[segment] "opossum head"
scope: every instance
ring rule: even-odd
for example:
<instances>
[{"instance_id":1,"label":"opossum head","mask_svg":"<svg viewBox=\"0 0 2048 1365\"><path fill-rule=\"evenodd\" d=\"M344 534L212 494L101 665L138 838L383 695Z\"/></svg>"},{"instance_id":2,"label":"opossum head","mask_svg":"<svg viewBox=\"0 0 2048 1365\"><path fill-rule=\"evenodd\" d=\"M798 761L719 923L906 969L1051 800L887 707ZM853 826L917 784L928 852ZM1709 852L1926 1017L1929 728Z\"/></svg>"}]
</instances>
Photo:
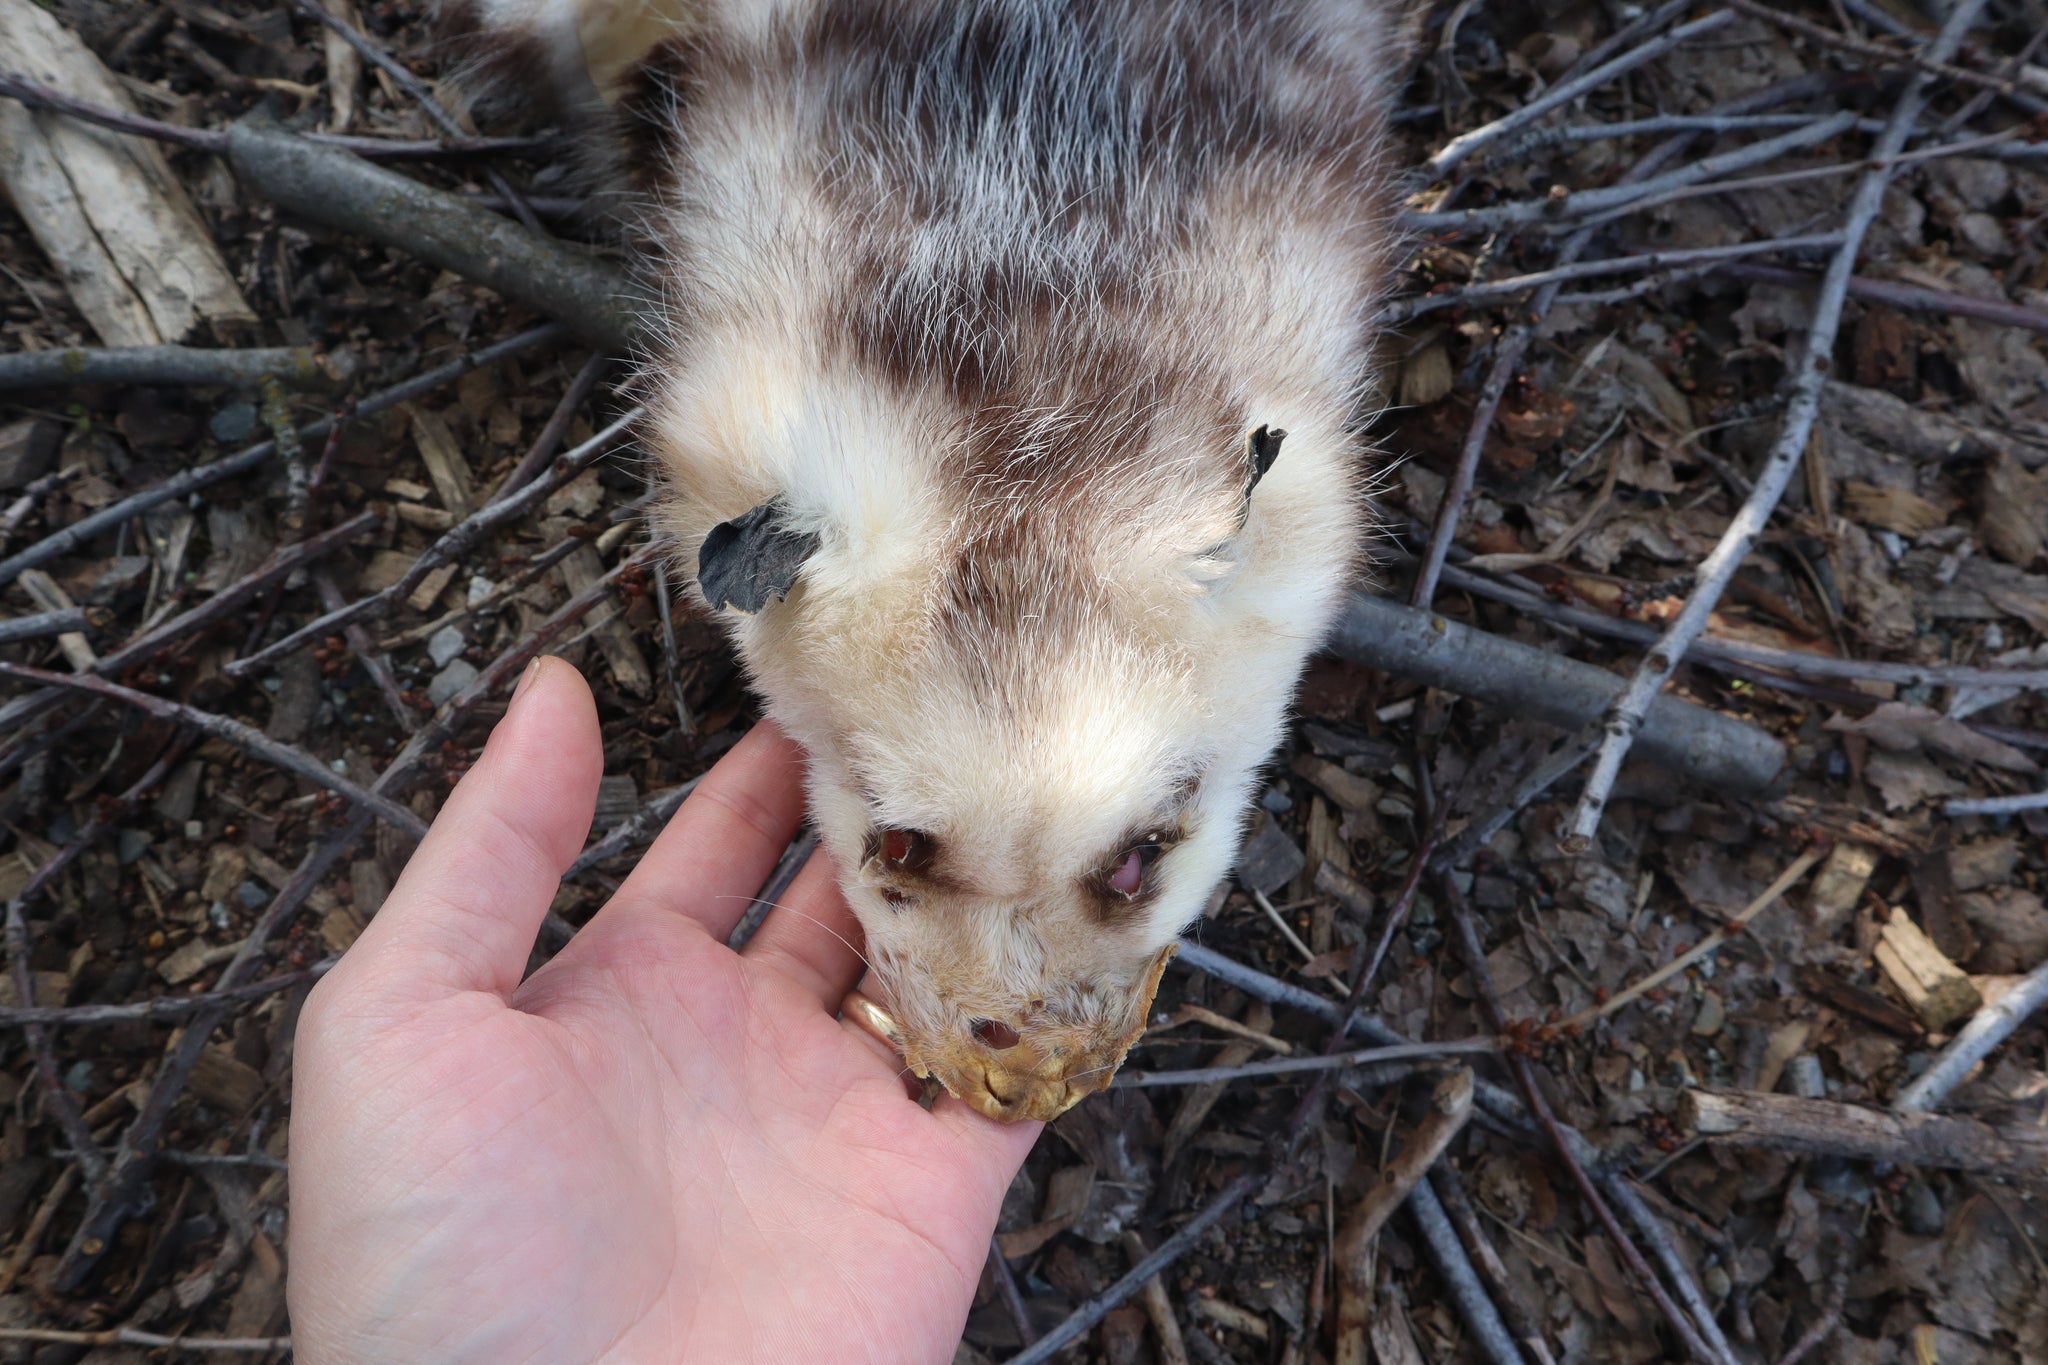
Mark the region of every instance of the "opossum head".
<instances>
[{"instance_id":1,"label":"opossum head","mask_svg":"<svg viewBox=\"0 0 2048 1365\"><path fill-rule=\"evenodd\" d=\"M931 417L903 436L902 413L864 412L855 392L791 402L775 440L816 454L784 461L777 488L710 487L750 461L711 456L669 464L696 483L673 506L726 511L724 523L674 526L697 555L702 589L733 623L739 647L775 718L809 750L812 816L865 933L866 951L911 1066L995 1118L1050 1118L1108 1082L1138 1033L1176 936L1200 911L1233 862L1256 770L1273 745L1297 674L1351 565L1358 515L1351 440L1308 419L1281 448L1274 425L1249 433L1237 413L1152 418L1120 431L1048 419ZM745 439L698 427L677 440Z\"/></svg>"}]
</instances>

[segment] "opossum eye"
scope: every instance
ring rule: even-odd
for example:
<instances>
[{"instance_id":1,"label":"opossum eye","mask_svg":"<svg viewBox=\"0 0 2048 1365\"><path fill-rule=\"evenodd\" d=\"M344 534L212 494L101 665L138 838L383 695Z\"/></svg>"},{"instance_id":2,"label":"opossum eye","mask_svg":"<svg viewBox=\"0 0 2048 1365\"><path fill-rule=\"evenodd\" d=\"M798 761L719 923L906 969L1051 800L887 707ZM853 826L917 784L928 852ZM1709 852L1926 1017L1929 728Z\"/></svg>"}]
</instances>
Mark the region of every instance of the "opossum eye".
<instances>
[{"instance_id":1,"label":"opossum eye","mask_svg":"<svg viewBox=\"0 0 2048 1365\"><path fill-rule=\"evenodd\" d=\"M888 829L881 834L879 853L884 862L909 870L914 870L930 861L931 839L919 831L903 829Z\"/></svg>"},{"instance_id":2,"label":"opossum eye","mask_svg":"<svg viewBox=\"0 0 2048 1365\"><path fill-rule=\"evenodd\" d=\"M1109 871L1106 879L1109 889L1123 896L1135 896L1143 888L1146 873L1164 852L1164 845L1156 840L1148 840L1127 850L1121 858Z\"/></svg>"}]
</instances>

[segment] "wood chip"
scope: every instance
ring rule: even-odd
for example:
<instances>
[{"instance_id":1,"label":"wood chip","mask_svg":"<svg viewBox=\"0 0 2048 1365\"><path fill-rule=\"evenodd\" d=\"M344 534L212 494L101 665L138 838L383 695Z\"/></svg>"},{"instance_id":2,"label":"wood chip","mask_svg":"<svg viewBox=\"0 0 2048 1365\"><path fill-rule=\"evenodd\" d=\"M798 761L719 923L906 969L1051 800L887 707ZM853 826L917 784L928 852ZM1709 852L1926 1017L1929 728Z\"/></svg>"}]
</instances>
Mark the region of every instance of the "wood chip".
<instances>
[{"instance_id":1,"label":"wood chip","mask_svg":"<svg viewBox=\"0 0 2048 1365\"><path fill-rule=\"evenodd\" d=\"M415 611L424 613L431 610L458 572L460 566L452 563L439 566L429 571L421 581L406 598L407 604Z\"/></svg>"},{"instance_id":2,"label":"wood chip","mask_svg":"<svg viewBox=\"0 0 2048 1365\"><path fill-rule=\"evenodd\" d=\"M1873 955L1890 982L1930 1032L1943 1032L1954 1022L1972 1015L1982 1004L1981 994L1966 974L1944 955L1901 908L1894 908Z\"/></svg>"},{"instance_id":3,"label":"wood chip","mask_svg":"<svg viewBox=\"0 0 2048 1365\"><path fill-rule=\"evenodd\" d=\"M73 598L45 572L35 569L24 569L16 579L42 611L69 610L77 605ZM78 632L64 632L57 637L59 648L74 671L81 673L90 672L99 660L97 655L84 635Z\"/></svg>"},{"instance_id":4,"label":"wood chip","mask_svg":"<svg viewBox=\"0 0 2048 1365\"><path fill-rule=\"evenodd\" d=\"M196 938L186 942L169 954L157 967L158 974L167 984L181 985L213 966L228 961L238 952L241 946L240 942L216 945Z\"/></svg>"},{"instance_id":5,"label":"wood chip","mask_svg":"<svg viewBox=\"0 0 2048 1365\"><path fill-rule=\"evenodd\" d=\"M224 1044L212 1044L203 1050L192 1071L188 1086L190 1093L204 1103L230 1114L239 1115L254 1107L266 1087L260 1072L235 1058Z\"/></svg>"},{"instance_id":6,"label":"wood chip","mask_svg":"<svg viewBox=\"0 0 2048 1365\"><path fill-rule=\"evenodd\" d=\"M474 489L470 468L446 419L436 412L408 404L405 409L409 417L415 445L444 508L458 519L466 517L474 510Z\"/></svg>"},{"instance_id":7,"label":"wood chip","mask_svg":"<svg viewBox=\"0 0 2048 1365\"><path fill-rule=\"evenodd\" d=\"M1203 1298L1198 1296L1194 1300L1194 1308L1197 1315L1219 1326L1261 1342L1266 1341L1270 1334L1270 1327L1264 1318L1221 1298Z\"/></svg>"},{"instance_id":8,"label":"wood chip","mask_svg":"<svg viewBox=\"0 0 2048 1365\"><path fill-rule=\"evenodd\" d=\"M642 698L652 696L654 683L652 675L631 629L616 615L595 631L594 637L618 687L631 695ZM571 594L581 593L603 577L605 570L602 560L593 546L584 545L572 552L561 564L562 577ZM607 605L597 608L601 612L616 610Z\"/></svg>"}]
</instances>

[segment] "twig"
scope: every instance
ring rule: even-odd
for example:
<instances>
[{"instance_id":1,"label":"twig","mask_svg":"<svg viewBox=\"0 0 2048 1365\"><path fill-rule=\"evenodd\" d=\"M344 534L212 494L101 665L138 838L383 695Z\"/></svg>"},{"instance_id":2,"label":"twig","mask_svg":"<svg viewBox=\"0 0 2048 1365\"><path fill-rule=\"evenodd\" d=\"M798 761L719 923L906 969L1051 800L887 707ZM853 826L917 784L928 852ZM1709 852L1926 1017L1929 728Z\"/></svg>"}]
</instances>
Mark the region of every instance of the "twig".
<instances>
[{"instance_id":1,"label":"twig","mask_svg":"<svg viewBox=\"0 0 2048 1365\"><path fill-rule=\"evenodd\" d=\"M1621 682L1606 670L1444 620L1438 616L1365 594L1355 595L1325 646L1329 653L1501 707L1571 732L1596 721L1621 690ZM1782 744L1758 728L1673 697L1657 697L1644 738L1646 755L1698 782L1744 792L1760 791L1775 778L1786 760Z\"/></svg>"},{"instance_id":2,"label":"twig","mask_svg":"<svg viewBox=\"0 0 2048 1365\"><path fill-rule=\"evenodd\" d=\"M996 1236L991 1234L989 1258L998 1292L1024 1346L1029 1346L1037 1340L1037 1334L1013 1272Z\"/></svg>"},{"instance_id":3,"label":"twig","mask_svg":"<svg viewBox=\"0 0 2048 1365\"><path fill-rule=\"evenodd\" d=\"M1854 275L1847 285L1848 296L1906 309L1966 318L2048 334L2048 311L2000 300L1980 299L1947 291ZM1738 278L1795 286L1814 287L1822 283L1821 278L1808 272L1773 266L1741 264L1729 267L1727 272Z\"/></svg>"},{"instance_id":4,"label":"twig","mask_svg":"<svg viewBox=\"0 0 2048 1365\"><path fill-rule=\"evenodd\" d=\"M338 959L327 959L306 969L282 974L200 996L170 996L122 1004L34 1007L0 1006L0 1029L38 1025L55 1028L88 1027L182 1019L216 1002L239 1003L264 997L317 981Z\"/></svg>"},{"instance_id":5,"label":"twig","mask_svg":"<svg viewBox=\"0 0 2048 1365\"><path fill-rule=\"evenodd\" d=\"M2007 816L2035 810L2048 809L2048 790L1994 798L1955 799L1945 803L1944 812L1951 817L1980 816Z\"/></svg>"},{"instance_id":6,"label":"twig","mask_svg":"<svg viewBox=\"0 0 2048 1365\"><path fill-rule=\"evenodd\" d=\"M1548 1137L1588 1208L1592 1210L1628 1267L1694 1359L1710 1365L1733 1365L1733 1354L1710 1317L1697 1325L1673 1300L1633 1239L1629 1236L1578 1155L1579 1141L1559 1122L1543 1094L1529 1059L1512 1053L1508 1060L1527 1110ZM1448 872L1438 878L1439 890L1484 1018L1492 1029L1506 1033L1507 1024L1472 910L1454 878ZM1705 1333L1716 1338L1710 1346Z\"/></svg>"},{"instance_id":7,"label":"twig","mask_svg":"<svg viewBox=\"0 0 2048 1365\"><path fill-rule=\"evenodd\" d=\"M1041 1365L1096 1325L1107 1314L1141 1288L1145 1282L1173 1265L1214 1225L1267 1178L1263 1172L1255 1171L1240 1175L1167 1240L1103 1292L1086 1301L1054 1329L1008 1361L1005 1365Z\"/></svg>"},{"instance_id":8,"label":"twig","mask_svg":"<svg viewBox=\"0 0 2048 1365\"><path fill-rule=\"evenodd\" d=\"M1839 1328L1846 1302L1852 1265L1849 1240L1846 1235L1838 1233L1835 1238L1835 1262L1830 1277L1827 1298L1819 1316L1780 1358L1778 1365L1797 1365L1823 1343Z\"/></svg>"},{"instance_id":9,"label":"twig","mask_svg":"<svg viewBox=\"0 0 2048 1365\"><path fill-rule=\"evenodd\" d=\"M1974 1067L2023 1023L2037 1009L2048 1003L2048 961L2043 962L1977 1013L1924 1073L1898 1094L1891 1107L1900 1113L1929 1110L1939 1106L1951 1091L1964 1080Z\"/></svg>"},{"instance_id":10,"label":"twig","mask_svg":"<svg viewBox=\"0 0 2048 1365\"><path fill-rule=\"evenodd\" d=\"M281 548L242 578L203 599L191 609L161 623L100 658L92 671L103 677L121 676L134 666L144 665L180 640L204 630L230 615L269 586L364 534L382 522L381 514L368 510L337 527ZM49 710L64 694L47 689L0 704L0 731L16 728Z\"/></svg>"},{"instance_id":11,"label":"twig","mask_svg":"<svg viewBox=\"0 0 2048 1365\"><path fill-rule=\"evenodd\" d=\"M399 685L386 656L380 652L361 625L351 622L343 627L344 639L372 680L388 709L402 730L409 733L417 728L417 720ZM346 600L330 575L324 571L313 574L313 581L323 607L330 613L346 607Z\"/></svg>"},{"instance_id":12,"label":"twig","mask_svg":"<svg viewBox=\"0 0 2048 1365\"><path fill-rule=\"evenodd\" d=\"M667 558L656 561L655 570L656 600L661 628L664 666L677 718L679 733L687 737L696 732L696 721L687 700L680 666Z\"/></svg>"},{"instance_id":13,"label":"twig","mask_svg":"<svg viewBox=\"0 0 2048 1365\"><path fill-rule=\"evenodd\" d=\"M173 1348L186 1351L233 1353L267 1353L291 1350L291 1340L289 1336L225 1338L170 1336L125 1327L88 1331L19 1327L0 1327L0 1340L91 1346L131 1346L147 1348Z\"/></svg>"},{"instance_id":14,"label":"twig","mask_svg":"<svg viewBox=\"0 0 2048 1365\"><path fill-rule=\"evenodd\" d=\"M245 187L312 221L398 247L565 324L585 342L618 355L633 345L635 288L630 280L589 252L534 234L457 196L441 192L337 149L306 142L259 112L240 119L229 132L232 163Z\"/></svg>"},{"instance_id":15,"label":"twig","mask_svg":"<svg viewBox=\"0 0 2048 1365\"><path fill-rule=\"evenodd\" d=\"M1948 62L1974 17L1959 28L1948 23L1925 52L1893 48L1842 33L1783 10L1776 9L1753 0L1727 0L1731 6L1752 17L1796 33L1820 44L1867 57L1888 65L1913 67L1920 73L1915 84L1924 84L1928 76L1939 76L1950 81L2003 94L2015 93L2019 87L2011 80L1995 78Z\"/></svg>"},{"instance_id":16,"label":"twig","mask_svg":"<svg viewBox=\"0 0 2048 1365\"><path fill-rule=\"evenodd\" d=\"M1836 658L1703 635L1689 643L1686 660L1712 666L1721 661L1733 661L1804 677L1847 681L1866 680L1889 682L1902 687L2009 687L2021 690L2048 689L2048 668L1985 668L1957 665L1928 665ZM1524 613L1563 626L1640 644L1650 644L1660 636L1655 627L1554 601L1540 593L1447 564L1443 579L1454 587L1516 608Z\"/></svg>"},{"instance_id":17,"label":"twig","mask_svg":"<svg viewBox=\"0 0 2048 1365\"><path fill-rule=\"evenodd\" d=\"M277 453L276 441L266 441L223 459L196 467L114 503L55 532L0 563L0 587L12 582L21 571L70 553L101 532L112 530L151 508L191 494L260 465ZM564 330L552 322L483 348L366 398L355 407L358 416L370 416L427 394L477 368L557 339ZM332 420L322 419L299 430L301 439L308 441L326 436Z\"/></svg>"},{"instance_id":18,"label":"twig","mask_svg":"<svg viewBox=\"0 0 2048 1365\"><path fill-rule=\"evenodd\" d=\"M1363 1195L1337 1240L1336 1259L1346 1291L1370 1299L1371 1289L1367 1252L1382 1226L1408 1197L1469 1121L1473 1109L1474 1077L1469 1069L1460 1068L1443 1077L1433 1091L1429 1109L1413 1129L1401 1135L1401 1148Z\"/></svg>"},{"instance_id":19,"label":"twig","mask_svg":"<svg viewBox=\"0 0 2048 1365\"><path fill-rule=\"evenodd\" d=\"M445 136L456 137L463 135L461 128L430 91L409 70L361 33L338 13L313 0L290 0L301 13L313 18L340 37L359 54L386 74L397 86L405 91ZM536 236L546 236L546 231L524 199L495 167L486 167L486 177L494 190L508 202L521 223Z\"/></svg>"},{"instance_id":20,"label":"twig","mask_svg":"<svg viewBox=\"0 0 2048 1365\"><path fill-rule=\"evenodd\" d=\"M9 644L87 630L96 624L89 619L86 608L72 607L0 620L0 644Z\"/></svg>"},{"instance_id":21,"label":"twig","mask_svg":"<svg viewBox=\"0 0 2048 1365\"><path fill-rule=\"evenodd\" d=\"M1287 922L1267 896L1254 888L1249 890L1252 898L1263 913L1305 962L1313 962L1316 955Z\"/></svg>"},{"instance_id":22,"label":"twig","mask_svg":"<svg viewBox=\"0 0 2048 1365\"><path fill-rule=\"evenodd\" d=\"M1581 851L1590 844L1622 764L1649 708L1694 639L1698 639L1732 575L1771 516L1803 454L1819 411L1848 285L1864 237L1880 208L1890 177L1889 162L1897 156L1925 104L1925 75L1916 76L1901 98L1873 156L1874 166L1859 184L1843 230L1843 243L1830 265L1800 359L1781 436L1755 480L1755 488L1697 574L1697 580L1683 607L1631 678L1626 689L1607 714L1605 740L1561 842L1568 851ZM1942 58L1952 53L1985 0L1959 0L1931 49Z\"/></svg>"},{"instance_id":23,"label":"twig","mask_svg":"<svg viewBox=\"0 0 2048 1365\"><path fill-rule=\"evenodd\" d=\"M71 1192L78 1179L79 1165L67 1165L58 1174L52 1186L34 1212L7 1260L0 1263L0 1296L8 1293L37 1251L58 1209Z\"/></svg>"},{"instance_id":24,"label":"twig","mask_svg":"<svg viewBox=\"0 0 2048 1365\"><path fill-rule=\"evenodd\" d=\"M378 592L336 610L330 610L265 647L228 664L223 671L239 680L348 625L381 615L406 596L437 567L460 560L485 535L516 520L610 451L614 442L640 415L643 409L635 407L580 446L558 457L546 475L474 512L440 535L395 582Z\"/></svg>"},{"instance_id":25,"label":"twig","mask_svg":"<svg viewBox=\"0 0 2048 1365\"><path fill-rule=\"evenodd\" d=\"M1598 743L1599 733L1597 723L1560 737L1503 799L1489 811L1474 816L1467 826L1437 854L1436 866L1455 870L1489 843L1526 808L1592 754Z\"/></svg>"},{"instance_id":26,"label":"twig","mask_svg":"<svg viewBox=\"0 0 2048 1365\"><path fill-rule=\"evenodd\" d=\"M489 500L494 502L504 498L529 482L555 454L574 419L612 362L610 357L600 352L593 352L581 367L530 447L500 483Z\"/></svg>"},{"instance_id":27,"label":"twig","mask_svg":"<svg viewBox=\"0 0 2048 1365\"><path fill-rule=\"evenodd\" d=\"M1141 1294L1158 1342L1159 1365L1190 1365L1186 1344L1163 1279L1157 1274L1144 1281ZM1122 1243L1127 1257L1134 1266L1143 1263L1148 1254L1142 1236L1134 1229L1126 1228L1122 1236Z\"/></svg>"},{"instance_id":28,"label":"twig","mask_svg":"<svg viewBox=\"0 0 2048 1365\"><path fill-rule=\"evenodd\" d=\"M1771 906L1828 854L1829 848L1818 842L1798 857L1779 877L1726 924L1718 927L1690 949L1604 1001L1578 1013L1557 1026L1562 1033L1579 1030L1613 1013L1709 956L1730 939L1738 937L1755 916Z\"/></svg>"},{"instance_id":29,"label":"twig","mask_svg":"<svg viewBox=\"0 0 2048 1365\"><path fill-rule=\"evenodd\" d=\"M0 676L93 694L131 706L159 719L174 722L224 740L273 765L290 772L372 812L391 825L416 837L423 837L427 825L412 812L335 772L330 766L237 720L115 684L91 675L66 675L0 660Z\"/></svg>"},{"instance_id":30,"label":"twig","mask_svg":"<svg viewBox=\"0 0 2048 1365\"><path fill-rule=\"evenodd\" d=\"M1662 175L1578 192L1464 210L1407 212L1399 220L1408 229L1427 233L1495 231L1546 222L1565 224L1590 217L1648 207L1672 194L1818 144L1850 131L1857 121L1855 114L1842 113L1818 118L1799 129L1704 158Z\"/></svg>"},{"instance_id":31,"label":"twig","mask_svg":"<svg viewBox=\"0 0 2048 1365\"><path fill-rule=\"evenodd\" d=\"M1454 1163L1439 1162L1431 1169L1430 1182L1441 1206L1511 1334L1536 1365L1553 1365L1554 1359L1536 1318L1487 1235L1470 1201Z\"/></svg>"},{"instance_id":32,"label":"twig","mask_svg":"<svg viewBox=\"0 0 2048 1365\"><path fill-rule=\"evenodd\" d=\"M1116 1076L1111 1088L1137 1088L1209 1084L1244 1079L1326 1071L1388 1063L1466 1055L1492 1055L1499 1051L1499 1043L1490 1037L1358 1049L1317 1056L1278 1058L1227 1067L1198 1068L1185 1070L1123 1071Z\"/></svg>"},{"instance_id":33,"label":"twig","mask_svg":"<svg viewBox=\"0 0 2048 1365\"><path fill-rule=\"evenodd\" d=\"M1941 1116L1919 1111L1893 1112L1795 1095L1695 1088L1681 1094L1675 1118L1682 1131L1721 1143L1907 1165L1982 1171L2015 1177L2037 1173L2048 1166L2048 1129L2032 1122L1995 1125L1970 1118Z\"/></svg>"},{"instance_id":34,"label":"twig","mask_svg":"<svg viewBox=\"0 0 2048 1365\"><path fill-rule=\"evenodd\" d=\"M1573 80L1558 83L1532 102L1501 118L1452 140L1424 165L1427 179L1441 179L1475 152L1554 110L1702 35L1727 26L1735 17L1724 9L1680 27L1591 69Z\"/></svg>"},{"instance_id":35,"label":"twig","mask_svg":"<svg viewBox=\"0 0 2048 1365\"><path fill-rule=\"evenodd\" d=\"M806 829L786 847L766 881L728 937L726 946L735 953L744 948L814 853L818 842L816 833Z\"/></svg>"},{"instance_id":36,"label":"twig","mask_svg":"<svg viewBox=\"0 0 2048 1365\"><path fill-rule=\"evenodd\" d=\"M1530 292L1546 286L1608 275L1655 272L1701 264L1720 263L1761 254L1824 248L1840 244L1839 234L1815 234L1710 247L1675 249L1557 265L1552 268L1499 279L1440 288L1392 306L1387 312L1391 321L1404 321L1447 307L1469 307ZM1794 280L1808 278L1800 272L1767 267L1755 268Z\"/></svg>"},{"instance_id":37,"label":"twig","mask_svg":"<svg viewBox=\"0 0 2048 1365\"><path fill-rule=\"evenodd\" d=\"M0 72L0 96L14 99L30 108L53 112L116 131L218 156L227 154L228 135L225 131L194 128L164 122L79 99L10 72ZM391 139L310 132L302 134L308 142L340 149L373 160L422 160L448 157L543 154L554 149L558 140L548 137L453 137L446 139Z\"/></svg>"},{"instance_id":38,"label":"twig","mask_svg":"<svg viewBox=\"0 0 2048 1365\"><path fill-rule=\"evenodd\" d=\"M306 348L207 349L173 345L120 348L68 348L0 355L0 391L73 385L216 386L250 389L266 378L307 385L329 383L313 352Z\"/></svg>"},{"instance_id":39,"label":"twig","mask_svg":"<svg viewBox=\"0 0 2048 1365\"><path fill-rule=\"evenodd\" d=\"M1429 1182L1423 1181L1412 1190L1406 1203L1434 1263L1458 1308L1465 1326L1491 1365L1526 1365L1525 1359L1479 1278Z\"/></svg>"}]
</instances>

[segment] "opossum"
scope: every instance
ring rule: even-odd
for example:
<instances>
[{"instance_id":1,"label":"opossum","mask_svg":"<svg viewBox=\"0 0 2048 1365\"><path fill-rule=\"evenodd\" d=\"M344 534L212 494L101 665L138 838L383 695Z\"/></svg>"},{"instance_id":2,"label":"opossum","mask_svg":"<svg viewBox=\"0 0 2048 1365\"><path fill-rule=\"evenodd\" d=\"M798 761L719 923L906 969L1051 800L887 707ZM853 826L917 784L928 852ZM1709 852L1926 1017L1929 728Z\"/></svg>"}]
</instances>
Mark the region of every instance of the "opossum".
<instances>
[{"instance_id":1,"label":"opossum","mask_svg":"<svg viewBox=\"0 0 2048 1365\"><path fill-rule=\"evenodd\" d=\"M1389 0L465 0L456 17L487 58L522 61L616 137L614 163L638 196L638 241L660 302L643 374L650 410L642 435L665 483L658 514L705 609L721 613L767 712L808 751L810 814L865 934L872 976L908 1065L997 1120L1049 1119L1108 1083L1138 1034L1173 945L1232 867L1260 767L1277 744L1294 685L1360 564L1370 466L1360 432L1395 199L1384 120L1399 37Z\"/></svg>"}]
</instances>

